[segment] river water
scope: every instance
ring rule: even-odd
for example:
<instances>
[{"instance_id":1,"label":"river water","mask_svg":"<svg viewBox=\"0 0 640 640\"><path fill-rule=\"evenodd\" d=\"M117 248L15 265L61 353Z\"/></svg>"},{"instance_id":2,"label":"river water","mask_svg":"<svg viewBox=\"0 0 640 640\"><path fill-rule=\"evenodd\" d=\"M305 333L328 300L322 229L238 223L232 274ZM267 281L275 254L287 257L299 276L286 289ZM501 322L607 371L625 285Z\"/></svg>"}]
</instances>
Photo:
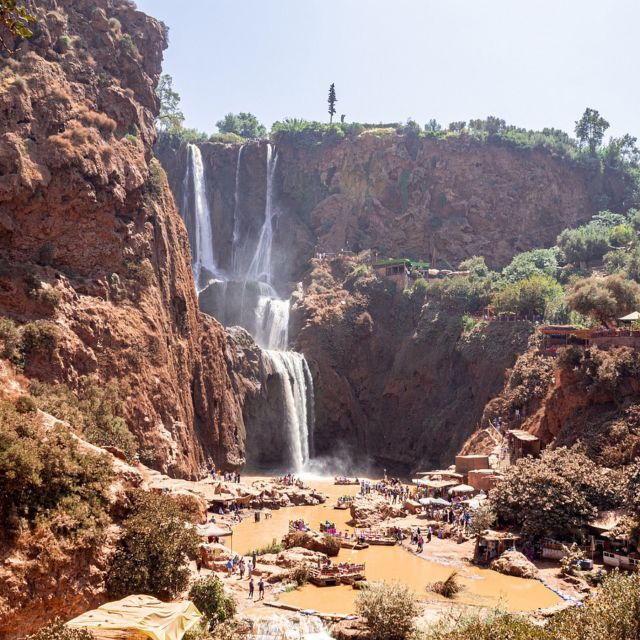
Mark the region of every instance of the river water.
<instances>
[{"instance_id":1,"label":"river water","mask_svg":"<svg viewBox=\"0 0 640 640\"><path fill-rule=\"evenodd\" d=\"M457 568L464 589L454 600L458 603L478 606L497 607L511 611L528 611L552 606L560 602L560 598L539 581L507 576L493 571L470 566ZM337 510L333 508L337 497L348 494L355 495L359 488L355 486L337 486L325 480L307 483L330 496L325 505L293 507L273 511L270 519L256 523L251 519L246 519L234 528L233 543L234 551L246 553L253 549L270 543L274 538L279 541L287 533L289 520L301 518L315 530L326 520L334 522L339 531L352 530L346 523L350 518L349 510ZM432 600L444 599L434 593L425 591L428 583L448 578L453 566L425 560L407 551L406 548L375 546L359 551L342 549L335 561L350 561L365 563L367 581L383 580L403 582L413 589L420 598ZM307 609L313 609L325 613L354 613L357 591L346 585L323 588L308 584L297 590L281 594L279 601Z\"/></svg>"}]
</instances>

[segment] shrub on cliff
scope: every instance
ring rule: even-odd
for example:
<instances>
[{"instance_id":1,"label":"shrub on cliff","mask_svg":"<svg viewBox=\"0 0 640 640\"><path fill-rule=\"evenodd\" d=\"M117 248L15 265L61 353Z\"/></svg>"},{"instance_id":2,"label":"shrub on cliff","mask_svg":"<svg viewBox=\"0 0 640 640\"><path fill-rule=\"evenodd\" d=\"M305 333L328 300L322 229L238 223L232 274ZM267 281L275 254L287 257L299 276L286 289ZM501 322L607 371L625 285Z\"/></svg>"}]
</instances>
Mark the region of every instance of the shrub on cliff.
<instances>
[{"instance_id":1,"label":"shrub on cliff","mask_svg":"<svg viewBox=\"0 0 640 640\"><path fill-rule=\"evenodd\" d=\"M551 277L556 277L558 267L557 258L557 248L553 247L548 249L537 249L517 254L512 260L508 266L503 269L502 274L507 281L511 283L536 275L545 275Z\"/></svg>"},{"instance_id":2,"label":"shrub on cliff","mask_svg":"<svg viewBox=\"0 0 640 640\"><path fill-rule=\"evenodd\" d=\"M137 443L122 415L124 411L122 399L124 392L122 386L113 380L103 385L89 377L80 378L77 392L72 391L64 384L48 384L33 382L30 387L30 393L35 398L38 408L58 418L67 422L90 442L98 446L113 446L123 451L128 461L133 461L138 449Z\"/></svg>"},{"instance_id":3,"label":"shrub on cliff","mask_svg":"<svg viewBox=\"0 0 640 640\"><path fill-rule=\"evenodd\" d=\"M210 629L234 616L236 612L236 604L233 598L227 595L224 590L222 582L214 575L210 575L196 581L192 586L189 592L189 598L203 615L206 619Z\"/></svg>"},{"instance_id":4,"label":"shrub on cliff","mask_svg":"<svg viewBox=\"0 0 640 640\"><path fill-rule=\"evenodd\" d=\"M136 593L145 593L160 597L174 597L187 587L189 575L188 559L196 554L199 538L194 528L185 526L185 517L178 504L168 496L137 492L133 496L133 511L123 522L122 531L107 580L108 591L117 598Z\"/></svg>"},{"instance_id":5,"label":"shrub on cliff","mask_svg":"<svg viewBox=\"0 0 640 640\"><path fill-rule=\"evenodd\" d=\"M592 317L598 322L606 325L614 319L635 310L640 303L640 285L632 280L628 280L618 273L604 278L594 276L577 281L567 293L567 303L569 308L581 314Z\"/></svg>"},{"instance_id":6,"label":"shrub on cliff","mask_svg":"<svg viewBox=\"0 0 640 640\"><path fill-rule=\"evenodd\" d=\"M365 586L359 593L356 600L356 610L365 619L370 632L370 640L402 640L410 636L414 628L414 619L419 613L416 596L406 585L395 582L374 582Z\"/></svg>"},{"instance_id":7,"label":"shrub on cliff","mask_svg":"<svg viewBox=\"0 0 640 640\"><path fill-rule=\"evenodd\" d=\"M57 327L54 323L42 320L28 323L22 327L20 349L23 355L27 357L32 355L39 354L51 357L57 348L59 337L59 332Z\"/></svg>"},{"instance_id":8,"label":"shrub on cliff","mask_svg":"<svg viewBox=\"0 0 640 640\"><path fill-rule=\"evenodd\" d=\"M560 284L552 277L542 274L536 274L521 280L508 284L494 296L493 302L497 310L501 312L511 313L521 316L545 316L549 314L551 309L555 307L557 302L562 299L563 290Z\"/></svg>"},{"instance_id":9,"label":"shrub on cliff","mask_svg":"<svg viewBox=\"0 0 640 640\"><path fill-rule=\"evenodd\" d=\"M92 539L107 522L107 491L112 474L108 458L89 453L82 452L72 434L58 423L54 428L45 429L41 416L33 412L19 413L12 403L5 403L0 406L0 513L5 533L15 533L23 527L46 526L57 535L72 536L79 541Z\"/></svg>"}]
</instances>

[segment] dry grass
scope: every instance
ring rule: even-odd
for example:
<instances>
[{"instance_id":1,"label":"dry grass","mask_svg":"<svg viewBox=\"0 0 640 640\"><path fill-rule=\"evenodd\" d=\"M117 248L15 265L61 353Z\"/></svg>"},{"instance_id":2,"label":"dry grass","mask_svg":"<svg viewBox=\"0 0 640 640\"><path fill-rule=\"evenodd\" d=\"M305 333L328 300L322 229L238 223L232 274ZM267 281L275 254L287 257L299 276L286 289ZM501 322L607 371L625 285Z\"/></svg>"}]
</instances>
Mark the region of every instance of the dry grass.
<instances>
[{"instance_id":1,"label":"dry grass","mask_svg":"<svg viewBox=\"0 0 640 640\"><path fill-rule=\"evenodd\" d=\"M428 588L431 591L450 599L459 593L463 588L459 581L458 575L457 571L453 571L444 581L438 581L431 584Z\"/></svg>"}]
</instances>

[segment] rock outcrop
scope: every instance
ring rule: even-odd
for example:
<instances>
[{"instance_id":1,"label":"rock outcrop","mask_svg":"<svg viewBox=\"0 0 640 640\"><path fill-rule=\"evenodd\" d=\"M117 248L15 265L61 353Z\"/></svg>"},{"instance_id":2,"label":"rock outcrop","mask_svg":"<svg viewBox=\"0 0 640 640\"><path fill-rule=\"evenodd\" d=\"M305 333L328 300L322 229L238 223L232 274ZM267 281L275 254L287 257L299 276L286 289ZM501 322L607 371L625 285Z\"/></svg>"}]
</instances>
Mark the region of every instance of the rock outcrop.
<instances>
[{"instance_id":1,"label":"rock outcrop","mask_svg":"<svg viewBox=\"0 0 640 640\"><path fill-rule=\"evenodd\" d=\"M379 494L369 494L365 496L359 496L350 503L350 512L353 524L357 528L371 528L391 518L400 518L405 516L405 514L400 506L396 507Z\"/></svg>"},{"instance_id":2,"label":"rock outcrop","mask_svg":"<svg viewBox=\"0 0 640 640\"><path fill-rule=\"evenodd\" d=\"M48 382L63 382L73 388L83 376L93 376L103 383L114 378L127 384L125 415L146 460L162 471L196 478L209 460L224 468L239 468L245 457L242 400L252 385L233 372L241 369L229 337L216 321L199 313L190 266L188 238L160 166L151 159L158 102L154 92L167 39L165 27L123 0L42 1L37 4L34 38L18 43L15 55L4 59L0 89L0 248L0 313L20 323L34 323L42 340L31 343L24 364L25 376Z\"/></svg>"},{"instance_id":3,"label":"rock outcrop","mask_svg":"<svg viewBox=\"0 0 640 640\"><path fill-rule=\"evenodd\" d=\"M535 578L538 574L538 568L521 553L517 551L506 551L498 558L491 562L490 568L501 573L523 578Z\"/></svg>"}]
</instances>

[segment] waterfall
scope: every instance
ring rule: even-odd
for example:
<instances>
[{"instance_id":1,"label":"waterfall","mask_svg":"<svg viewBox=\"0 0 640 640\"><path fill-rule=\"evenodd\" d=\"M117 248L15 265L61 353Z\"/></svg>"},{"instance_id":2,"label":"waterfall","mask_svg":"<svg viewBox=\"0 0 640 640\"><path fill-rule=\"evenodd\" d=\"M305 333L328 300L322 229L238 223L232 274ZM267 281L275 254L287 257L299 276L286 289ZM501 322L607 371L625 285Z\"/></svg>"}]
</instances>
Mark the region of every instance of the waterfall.
<instances>
[{"instance_id":1,"label":"waterfall","mask_svg":"<svg viewBox=\"0 0 640 640\"><path fill-rule=\"evenodd\" d=\"M209 281L206 291L201 291L201 300L206 296L216 318L226 324L238 322L250 331L262 351L265 368L269 375L277 376L280 383L269 388L281 390L280 404L282 413L282 421L277 435L284 444L287 470L300 474L309 460L313 434L313 380L304 354L288 350L289 332L290 299L279 296L276 290L278 274L273 272L272 259L273 240L276 220L279 212L274 199L274 179L279 155L267 143L265 163L266 171L264 215L257 240L248 236L251 225L242 224L246 206L241 207L241 173L244 145L239 148L235 170L231 267L217 264L214 251L211 213L208 205L203 163L200 148L189 143L187 166L183 183L183 217L196 227L192 236L195 240L193 267L197 287L205 279ZM194 215L188 218L187 214L191 193L194 205ZM248 254L254 246L253 255Z\"/></svg>"},{"instance_id":2,"label":"waterfall","mask_svg":"<svg viewBox=\"0 0 640 640\"><path fill-rule=\"evenodd\" d=\"M211 215L206 193L206 186L201 152L198 146L194 144L188 144L187 174L185 178L188 184L189 176L193 180L195 219L195 249L193 258L194 262L194 277L197 289L201 287L201 281L203 274L208 278L216 274L216 265L214 257L214 247Z\"/></svg>"},{"instance_id":3,"label":"waterfall","mask_svg":"<svg viewBox=\"0 0 640 640\"><path fill-rule=\"evenodd\" d=\"M271 145L267 143L266 176L266 190L264 220L255 253L250 264L247 276L249 280L262 281L272 284L272 270L271 259L273 235L273 218L275 210L273 206L273 179L277 164L277 152L273 156Z\"/></svg>"},{"instance_id":4,"label":"waterfall","mask_svg":"<svg viewBox=\"0 0 640 640\"><path fill-rule=\"evenodd\" d=\"M234 203L234 209L232 245L232 271L234 274L238 273L240 266L239 245L241 229L240 222L239 202L240 182L241 159L244 145L241 145L239 149L236 165L235 180Z\"/></svg>"}]
</instances>

